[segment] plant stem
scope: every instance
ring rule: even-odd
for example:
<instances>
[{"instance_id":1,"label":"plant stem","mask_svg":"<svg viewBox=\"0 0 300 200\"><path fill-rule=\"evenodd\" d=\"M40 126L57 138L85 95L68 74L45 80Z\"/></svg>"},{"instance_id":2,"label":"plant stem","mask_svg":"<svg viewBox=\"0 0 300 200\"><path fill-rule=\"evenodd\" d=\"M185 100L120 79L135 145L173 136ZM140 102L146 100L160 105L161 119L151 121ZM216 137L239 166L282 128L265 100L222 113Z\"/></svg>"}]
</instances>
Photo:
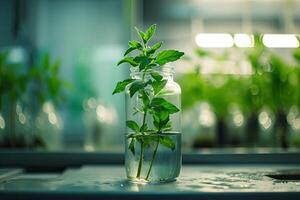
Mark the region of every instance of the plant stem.
<instances>
[{"instance_id":1,"label":"plant stem","mask_svg":"<svg viewBox=\"0 0 300 200\"><path fill-rule=\"evenodd\" d=\"M143 159L144 147L143 143L141 143L141 147L140 156L138 168L136 178L140 178L140 177L142 166Z\"/></svg>"},{"instance_id":2,"label":"plant stem","mask_svg":"<svg viewBox=\"0 0 300 200\"><path fill-rule=\"evenodd\" d=\"M158 138L155 149L153 153L152 158L151 160L149 169L147 173L146 179L147 181L151 172L154 160L155 159L159 144L159 136L157 136Z\"/></svg>"},{"instance_id":3,"label":"plant stem","mask_svg":"<svg viewBox=\"0 0 300 200\"><path fill-rule=\"evenodd\" d=\"M142 141L141 146L141 148L139 161L137 173L136 178L140 178L140 175L142 167L143 161L144 148L144 144ZM147 114L147 110L145 110L144 113L143 118L143 120L142 127L145 123Z\"/></svg>"},{"instance_id":4,"label":"plant stem","mask_svg":"<svg viewBox=\"0 0 300 200\"><path fill-rule=\"evenodd\" d=\"M143 118L142 127L145 123L147 114L147 109L145 109L144 112Z\"/></svg>"},{"instance_id":5,"label":"plant stem","mask_svg":"<svg viewBox=\"0 0 300 200\"><path fill-rule=\"evenodd\" d=\"M139 161L137 173L136 178L140 178L141 170L142 170L144 151L144 144L145 143L141 142L141 148ZM144 113L143 117L142 126L144 126L146 121L147 111L147 109L144 109ZM145 78L145 74L146 74L144 71L142 78L143 82Z\"/></svg>"}]
</instances>

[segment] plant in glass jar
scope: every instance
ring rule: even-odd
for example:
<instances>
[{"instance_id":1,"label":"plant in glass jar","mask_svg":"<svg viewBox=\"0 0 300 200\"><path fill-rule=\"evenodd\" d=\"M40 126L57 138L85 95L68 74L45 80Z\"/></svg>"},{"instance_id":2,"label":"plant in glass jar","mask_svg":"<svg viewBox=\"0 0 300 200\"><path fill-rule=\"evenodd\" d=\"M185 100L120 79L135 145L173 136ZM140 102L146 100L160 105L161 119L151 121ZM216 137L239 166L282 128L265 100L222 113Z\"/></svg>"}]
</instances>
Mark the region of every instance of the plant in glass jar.
<instances>
[{"instance_id":1,"label":"plant in glass jar","mask_svg":"<svg viewBox=\"0 0 300 200\"><path fill-rule=\"evenodd\" d=\"M149 42L156 30L156 25L152 25L146 32L144 32L136 28L137 33L141 40L141 42L133 40L129 42L129 49L125 52L124 57L118 64L128 63L131 67L131 78L118 82L112 94L125 92L126 108L126 120L127 131L125 137L125 165L127 176L130 180L140 182L162 182L171 181L178 177L181 166L181 137L180 122L181 90L179 85L173 81L173 72L171 67L165 64L179 60L185 53L174 50L169 50L157 51L162 47L162 42L155 43L152 47Z\"/></svg>"}]
</instances>

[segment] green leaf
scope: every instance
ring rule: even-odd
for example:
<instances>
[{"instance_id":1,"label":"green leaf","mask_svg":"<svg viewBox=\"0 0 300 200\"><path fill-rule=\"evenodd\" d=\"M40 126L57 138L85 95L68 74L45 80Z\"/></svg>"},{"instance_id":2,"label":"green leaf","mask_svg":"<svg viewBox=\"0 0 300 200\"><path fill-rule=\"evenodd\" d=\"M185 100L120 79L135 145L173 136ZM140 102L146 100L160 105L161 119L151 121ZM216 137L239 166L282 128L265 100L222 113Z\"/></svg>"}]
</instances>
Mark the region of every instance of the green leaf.
<instances>
[{"instance_id":1,"label":"green leaf","mask_svg":"<svg viewBox=\"0 0 300 200\"><path fill-rule=\"evenodd\" d=\"M170 131L172 128L172 122L170 121L169 120L167 124L165 124L165 126L161 129L164 131Z\"/></svg>"},{"instance_id":2,"label":"green leaf","mask_svg":"<svg viewBox=\"0 0 300 200\"><path fill-rule=\"evenodd\" d=\"M175 144L174 142L170 137L166 136L160 136L159 141L160 144L172 150L173 152L175 149Z\"/></svg>"},{"instance_id":3,"label":"green leaf","mask_svg":"<svg viewBox=\"0 0 300 200\"><path fill-rule=\"evenodd\" d=\"M118 82L112 94L114 94L119 93L124 91L126 86L136 80L134 79L126 79L126 80Z\"/></svg>"},{"instance_id":4,"label":"green leaf","mask_svg":"<svg viewBox=\"0 0 300 200\"><path fill-rule=\"evenodd\" d=\"M145 33L140 30L136 27L135 28L135 29L139 36L143 41L144 43L148 42L145 40Z\"/></svg>"},{"instance_id":5,"label":"green leaf","mask_svg":"<svg viewBox=\"0 0 300 200\"><path fill-rule=\"evenodd\" d=\"M124 56L125 56L131 52L137 49L135 48L129 47L131 48L128 48L124 54Z\"/></svg>"},{"instance_id":6,"label":"green leaf","mask_svg":"<svg viewBox=\"0 0 300 200\"><path fill-rule=\"evenodd\" d=\"M127 121L126 122L126 126L131 129L137 133L139 132L139 126L138 125L135 121L129 120Z\"/></svg>"},{"instance_id":7,"label":"green leaf","mask_svg":"<svg viewBox=\"0 0 300 200\"><path fill-rule=\"evenodd\" d=\"M170 119L169 117L169 113L165 110L156 110L154 114L153 112L152 118L153 116L153 124L158 131L161 132L168 123Z\"/></svg>"},{"instance_id":8,"label":"green leaf","mask_svg":"<svg viewBox=\"0 0 300 200\"><path fill-rule=\"evenodd\" d=\"M161 81L163 78L163 76L162 76L157 72L153 71L154 72L151 72L152 79L153 78L157 81Z\"/></svg>"},{"instance_id":9,"label":"green leaf","mask_svg":"<svg viewBox=\"0 0 300 200\"><path fill-rule=\"evenodd\" d=\"M158 113L154 113L152 114L153 120L153 124L156 129L160 130L160 119L158 115L156 114Z\"/></svg>"},{"instance_id":10,"label":"green leaf","mask_svg":"<svg viewBox=\"0 0 300 200\"><path fill-rule=\"evenodd\" d=\"M151 83L153 84L151 84L153 88L154 92L154 95L158 94L165 86L167 82L167 80L164 80L160 81L155 81Z\"/></svg>"},{"instance_id":11,"label":"green leaf","mask_svg":"<svg viewBox=\"0 0 300 200\"><path fill-rule=\"evenodd\" d=\"M135 155L135 138L132 138L128 148L129 148L133 155Z\"/></svg>"},{"instance_id":12,"label":"green leaf","mask_svg":"<svg viewBox=\"0 0 300 200\"><path fill-rule=\"evenodd\" d=\"M150 60L148 59L146 59L142 61L139 66L140 71L144 70L146 67L147 69L147 67L150 62Z\"/></svg>"},{"instance_id":13,"label":"green leaf","mask_svg":"<svg viewBox=\"0 0 300 200\"><path fill-rule=\"evenodd\" d=\"M138 49L142 49L142 46L140 42L134 40L129 42L129 46L132 48Z\"/></svg>"},{"instance_id":14,"label":"green leaf","mask_svg":"<svg viewBox=\"0 0 300 200\"><path fill-rule=\"evenodd\" d=\"M137 49L141 49L140 50L142 49L142 45L137 41L133 40L134 41L131 41L128 43L130 48L128 48L124 54L124 56L125 56L131 52Z\"/></svg>"},{"instance_id":15,"label":"green leaf","mask_svg":"<svg viewBox=\"0 0 300 200\"><path fill-rule=\"evenodd\" d=\"M148 95L146 91L142 91L142 93L141 98L145 107L148 107L150 102L149 96Z\"/></svg>"},{"instance_id":16,"label":"green leaf","mask_svg":"<svg viewBox=\"0 0 300 200\"><path fill-rule=\"evenodd\" d=\"M118 62L117 66L118 66L123 63L128 63L132 65L132 66L136 66L139 64L135 62L134 59L135 58L130 57L126 57L124 58Z\"/></svg>"},{"instance_id":17,"label":"green leaf","mask_svg":"<svg viewBox=\"0 0 300 200\"><path fill-rule=\"evenodd\" d=\"M150 55L154 54L156 50L157 50L162 46L163 42L159 42L155 44L147 51L148 56L149 55Z\"/></svg>"},{"instance_id":18,"label":"green leaf","mask_svg":"<svg viewBox=\"0 0 300 200\"><path fill-rule=\"evenodd\" d=\"M184 55L184 54L185 53L174 50L163 50L165 51L161 51L157 56L155 60L155 64L156 63L162 66L163 65L169 62L172 62L177 60L181 58L180 57Z\"/></svg>"},{"instance_id":19,"label":"green leaf","mask_svg":"<svg viewBox=\"0 0 300 200\"><path fill-rule=\"evenodd\" d=\"M146 32L144 38L147 43L151 38L155 32L156 30L156 24L153 24L153 26L152 24Z\"/></svg>"},{"instance_id":20,"label":"green leaf","mask_svg":"<svg viewBox=\"0 0 300 200\"><path fill-rule=\"evenodd\" d=\"M161 111L157 111L155 115L158 116L160 122L165 121L169 118L169 112L165 110L159 110Z\"/></svg>"},{"instance_id":21,"label":"green leaf","mask_svg":"<svg viewBox=\"0 0 300 200\"><path fill-rule=\"evenodd\" d=\"M136 56L138 57L134 58L134 61L138 63L139 63L139 70L141 71L147 67L147 66L151 61L151 59L149 57L145 56Z\"/></svg>"},{"instance_id":22,"label":"green leaf","mask_svg":"<svg viewBox=\"0 0 300 200\"><path fill-rule=\"evenodd\" d=\"M156 97L157 98L153 98L151 102L151 106L153 109L157 111L165 109L166 110L171 114L178 112L179 110L176 106L166 100L165 99Z\"/></svg>"},{"instance_id":23,"label":"green leaf","mask_svg":"<svg viewBox=\"0 0 300 200\"><path fill-rule=\"evenodd\" d=\"M162 131L165 126L166 126L170 119L168 114L168 116L167 115L166 119L160 121L160 131Z\"/></svg>"},{"instance_id":24,"label":"green leaf","mask_svg":"<svg viewBox=\"0 0 300 200\"><path fill-rule=\"evenodd\" d=\"M147 65L144 70L145 71L152 68L153 66L157 66L157 64L153 63L151 63ZM152 58L151 61L153 60Z\"/></svg>"},{"instance_id":25,"label":"green leaf","mask_svg":"<svg viewBox=\"0 0 300 200\"><path fill-rule=\"evenodd\" d=\"M145 124L141 126L140 131L141 132L146 132L148 128L147 124Z\"/></svg>"},{"instance_id":26,"label":"green leaf","mask_svg":"<svg viewBox=\"0 0 300 200\"><path fill-rule=\"evenodd\" d=\"M141 89L143 89L147 84L148 83L141 81L143 80L136 80L136 81L132 83L129 89L130 95L131 98L135 93Z\"/></svg>"}]
</instances>

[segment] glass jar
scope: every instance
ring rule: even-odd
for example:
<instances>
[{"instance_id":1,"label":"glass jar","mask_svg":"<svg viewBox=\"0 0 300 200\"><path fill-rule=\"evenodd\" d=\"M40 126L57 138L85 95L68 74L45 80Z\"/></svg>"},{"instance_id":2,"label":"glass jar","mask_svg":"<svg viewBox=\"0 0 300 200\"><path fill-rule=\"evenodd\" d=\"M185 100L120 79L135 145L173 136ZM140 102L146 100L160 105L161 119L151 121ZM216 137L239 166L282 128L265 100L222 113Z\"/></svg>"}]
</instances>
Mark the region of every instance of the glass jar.
<instances>
[{"instance_id":1,"label":"glass jar","mask_svg":"<svg viewBox=\"0 0 300 200\"><path fill-rule=\"evenodd\" d=\"M125 136L125 166L128 179L135 182L165 182L174 181L179 175L181 167L181 88L173 79L173 68L167 65L162 67L158 66L145 73L140 72L135 68L131 68L131 78L140 81L147 82L156 81L151 74L155 73L160 75L162 80L166 82L163 88L157 94L154 90L151 84L140 90L130 97L130 89L134 82L130 84L125 88L126 114L126 120L136 122L139 128L139 131L134 131L128 127ZM165 129L158 131L158 127L154 112L150 110L145 110L145 103L141 97L141 96L144 91L148 94L149 100L148 104L151 106L155 98L172 104L178 108L177 112L168 115L169 120ZM147 131L143 132L143 124Z\"/></svg>"}]
</instances>

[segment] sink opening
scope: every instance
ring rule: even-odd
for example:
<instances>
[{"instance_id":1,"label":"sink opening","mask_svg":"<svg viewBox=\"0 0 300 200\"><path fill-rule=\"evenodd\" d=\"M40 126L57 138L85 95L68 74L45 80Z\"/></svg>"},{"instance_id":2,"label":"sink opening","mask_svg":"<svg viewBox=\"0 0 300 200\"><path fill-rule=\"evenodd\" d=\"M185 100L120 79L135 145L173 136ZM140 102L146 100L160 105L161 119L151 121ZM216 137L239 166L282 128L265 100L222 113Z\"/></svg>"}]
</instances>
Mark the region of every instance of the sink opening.
<instances>
[{"instance_id":1,"label":"sink opening","mask_svg":"<svg viewBox=\"0 0 300 200\"><path fill-rule=\"evenodd\" d=\"M266 176L277 180L288 181L292 180L296 181L300 181L300 170L284 170L280 171L276 172L278 173L270 174L266 175Z\"/></svg>"}]
</instances>

